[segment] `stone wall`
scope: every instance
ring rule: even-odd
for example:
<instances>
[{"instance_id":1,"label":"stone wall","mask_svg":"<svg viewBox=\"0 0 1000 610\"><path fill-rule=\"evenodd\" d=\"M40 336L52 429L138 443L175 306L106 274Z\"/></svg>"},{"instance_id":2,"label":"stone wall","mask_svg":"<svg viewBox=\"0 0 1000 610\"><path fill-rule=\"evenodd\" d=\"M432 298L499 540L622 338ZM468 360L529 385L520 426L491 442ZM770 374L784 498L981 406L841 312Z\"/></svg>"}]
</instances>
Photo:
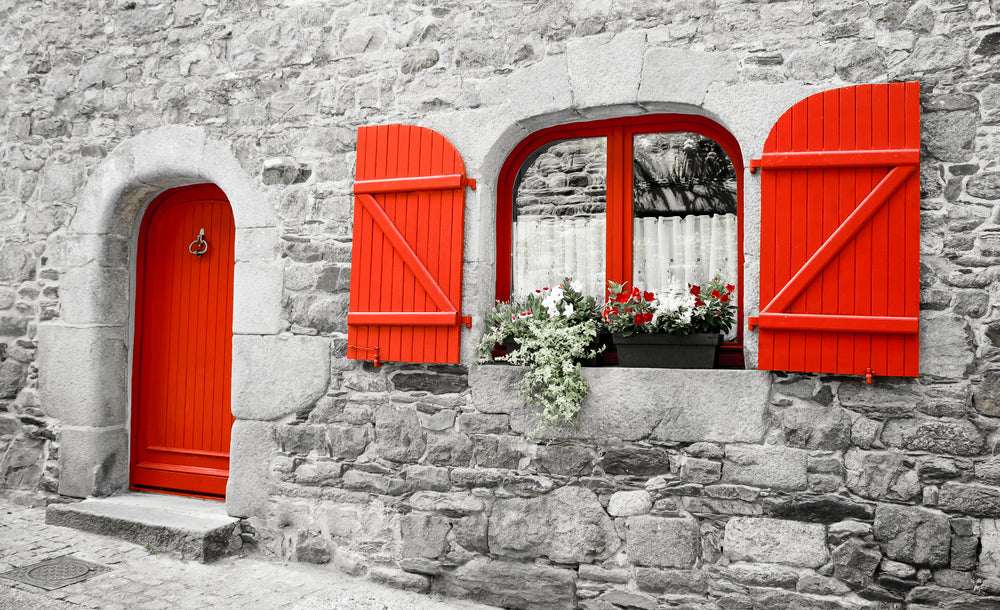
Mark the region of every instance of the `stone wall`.
<instances>
[{"instance_id":1,"label":"stone wall","mask_svg":"<svg viewBox=\"0 0 1000 610\"><path fill-rule=\"evenodd\" d=\"M1000 296L993 284L1000 270L1000 80L1000 6L986 1L775 2L614 0L557 0L546 2L235 0L0 1L0 475L2 494L27 502L123 491L127 480L130 278L142 206L164 188L203 181L217 182L231 199L237 224L232 466L226 508L257 526L266 552L392 583L511 607L656 608L956 608L1000 606L1000 468L993 457L1000 425ZM453 142L480 188L468 194L463 311L479 322L493 301L496 179L506 155L532 131L561 123L651 112L685 112L710 117L737 137L745 160L758 155L771 125L791 104L815 91L884 80L921 80L922 134L921 378L877 380L871 388L854 378L719 371L702 374L603 368L587 371L593 388L577 429L536 440L532 413L516 400L517 370L470 365L478 330L464 333L462 366L388 365L380 370L345 359L356 126L394 121L435 128ZM743 204L747 315L756 313L759 181L748 173ZM747 362L755 363L754 333L747 334Z\"/></svg>"}]
</instances>

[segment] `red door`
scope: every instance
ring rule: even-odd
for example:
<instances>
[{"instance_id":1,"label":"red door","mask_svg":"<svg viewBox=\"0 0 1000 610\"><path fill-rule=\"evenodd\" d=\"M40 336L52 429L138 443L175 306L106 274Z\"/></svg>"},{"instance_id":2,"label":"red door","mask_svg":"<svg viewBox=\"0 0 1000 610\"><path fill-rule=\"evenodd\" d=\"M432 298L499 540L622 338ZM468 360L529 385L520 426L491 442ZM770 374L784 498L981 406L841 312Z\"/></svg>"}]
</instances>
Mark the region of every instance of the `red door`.
<instances>
[{"instance_id":1,"label":"red door","mask_svg":"<svg viewBox=\"0 0 1000 610\"><path fill-rule=\"evenodd\" d=\"M235 228L231 208L223 192L215 185L199 185L168 190L151 203L143 219L139 234L136 276L136 308L133 370L131 488L210 497L224 497L227 478L231 427L233 419L230 406L234 243Z\"/></svg>"}]
</instances>

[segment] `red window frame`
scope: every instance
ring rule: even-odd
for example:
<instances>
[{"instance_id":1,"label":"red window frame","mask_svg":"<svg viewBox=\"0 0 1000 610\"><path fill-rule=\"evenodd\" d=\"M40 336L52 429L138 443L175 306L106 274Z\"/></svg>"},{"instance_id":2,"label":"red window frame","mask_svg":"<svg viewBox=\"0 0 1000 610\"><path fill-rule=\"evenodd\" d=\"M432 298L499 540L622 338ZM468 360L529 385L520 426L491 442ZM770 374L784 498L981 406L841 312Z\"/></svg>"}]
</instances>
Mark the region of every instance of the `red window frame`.
<instances>
[{"instance_id":1,"label":"red window frame","mask_svg":"<svg viewBox=\"0 0 1000 610\"><path fill-rule=\"evenodd\" d=\"M744 329L743 232L743 199L744 165L741 150L735 137L717 123L705 117L685 114L651 114L645 115L559 125L534 132L516 146L503 165L498 182L496 242L497 250L496 299L507 301L511 294L511 271L513 207L513 190L517 173L532 153L541 146L557 140L594 137L607 137L607 231L606 238L607 256L606 279L618 282L632 282L632 178L633 136L637 134L665 132L692 132L710 138L720 145L733 163L737 179L738 291L737 336L735 341L723 343L718 364L729 367L744 367L743 348Z\"/></svg>"}]
</instances>

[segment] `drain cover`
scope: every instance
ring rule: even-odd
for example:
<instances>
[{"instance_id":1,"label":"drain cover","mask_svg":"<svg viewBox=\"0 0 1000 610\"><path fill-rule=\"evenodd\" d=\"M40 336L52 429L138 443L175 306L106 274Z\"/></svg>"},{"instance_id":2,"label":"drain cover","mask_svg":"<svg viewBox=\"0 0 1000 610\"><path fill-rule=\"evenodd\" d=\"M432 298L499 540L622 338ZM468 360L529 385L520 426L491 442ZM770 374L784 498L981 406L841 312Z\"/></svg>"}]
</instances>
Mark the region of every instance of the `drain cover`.
<instances>
[{"instance_id":1,"label":"drain cover","mask_svg":"<svg viewBox=\"0 0 1000 610\"><path fill-rule=\"evenodd\" d=\"M108 570L108 567L85 561L66 555L9 571L4 573L0 573L0 578L4 578L17 581L48 590L52 590L85 580Z\"/></svg>"}]
</instances>

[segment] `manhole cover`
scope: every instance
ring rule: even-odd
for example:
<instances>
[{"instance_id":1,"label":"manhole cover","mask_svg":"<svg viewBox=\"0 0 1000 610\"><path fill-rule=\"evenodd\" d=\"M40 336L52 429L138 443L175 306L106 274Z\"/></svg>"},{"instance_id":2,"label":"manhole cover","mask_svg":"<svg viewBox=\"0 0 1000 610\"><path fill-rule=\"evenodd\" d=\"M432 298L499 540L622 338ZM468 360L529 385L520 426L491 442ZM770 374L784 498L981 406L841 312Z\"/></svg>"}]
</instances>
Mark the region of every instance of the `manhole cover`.
<instances>
[{"instance_id":1,"label":"manhole cover","mask_svg":"<svg viewBox=\"0 0 1000 610\"><path fill-rule=\"evenodd\" d=\"M48 590L54 590L84 580L110 569L106 566L84 561L67 555L19 568L0 574L0 578L4 578L17 581Z\"/></svg>"}]
</instances>

